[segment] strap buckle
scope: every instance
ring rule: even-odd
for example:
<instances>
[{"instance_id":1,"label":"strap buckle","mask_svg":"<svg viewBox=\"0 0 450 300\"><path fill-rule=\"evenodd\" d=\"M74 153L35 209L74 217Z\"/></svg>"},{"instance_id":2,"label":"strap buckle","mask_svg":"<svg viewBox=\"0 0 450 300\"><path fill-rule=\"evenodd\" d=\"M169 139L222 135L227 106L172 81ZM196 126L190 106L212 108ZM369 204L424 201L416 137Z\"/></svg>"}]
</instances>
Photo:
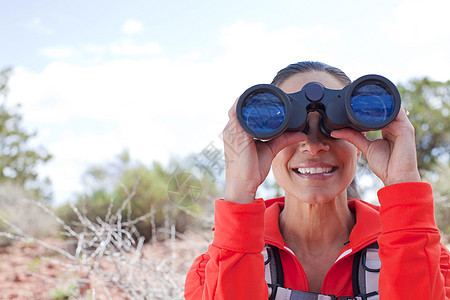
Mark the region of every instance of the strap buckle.
<instances>
[{"instance_id":1,"label":"strap buckle","mask_svg":"<svg viewBox=\"0 0 450 300\"><path fill-rule=\"evenodd\" d=\"M276 296L278 287L282 287L282 285L281 285L277 283L278 284L268 284L269 298L269 300L274 300Z\"/></svg>"},{"instance_id":2,"label":"strap buckle","mask_svg":"<svg viewBox=\"0 0 450 300\"><path fill-rule=\"evenodd\" d=\"M357 296L353 298L349 298L349 299L364 300L370 300L371 297L379 295L380 294L376 291L372 292L369 292L371 293L357 295Z\"/></svg>"}]
</instances>

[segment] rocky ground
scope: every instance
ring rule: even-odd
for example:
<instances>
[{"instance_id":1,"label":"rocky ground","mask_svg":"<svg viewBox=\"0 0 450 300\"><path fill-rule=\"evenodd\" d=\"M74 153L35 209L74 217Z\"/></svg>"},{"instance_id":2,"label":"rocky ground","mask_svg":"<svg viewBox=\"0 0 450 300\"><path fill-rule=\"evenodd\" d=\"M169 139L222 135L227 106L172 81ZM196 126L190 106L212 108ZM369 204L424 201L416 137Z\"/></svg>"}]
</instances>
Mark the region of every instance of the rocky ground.
<instances>
[{"instance_id":1,"label":"rocky ground","mask_svg":"<svg viewBox=\"0 0 450 300\"><path fill-rule=\"evenodd\" d=\"M87 278L85 273L68 269L64 264L72 265L71 261L59 254L35 243L16 242L9 246L0 248L0 299L127 299L134 299L134 296L126 297L116 288L109 288L106 292L104 282L91 275ZM176 268L171 267L175 273L167 274L178 284L174 289L179 289L178 294L182 293L184 277L195 257L205 251L210 239L210 233L195 234L189 233L182 239L171 240L150 245L146 244L142 251L145 258L156 262L162 261L170 255L170 262L176 260L175 264ZM63 248L66 247L64 241L57 239L46 239L47 243ZM83 284L83 278L87 284ZM163 267L159 266L164 273ZM161 299L155 296L155 299Z\"/></svg>"},{"instance_id":2,"label":"rocky ground","mask_svg":"<svg viewBox=\"0 0 450 300\"><path fill-rule=\"evenodd\" d=\"M125 296L123 291L116 287L106 287L105 281L100 279L91 272L89 276L84 272L77 271L77 267L73 268L73 262L61 255L55 252L35 243L16 242L6 247L0 247L0 299L133 299L140 298L131 295ZM212 237L210 231L200 233L186 233L184 238L144 245L142 250L143 258L149 261L155 262L155 272L157 276L169 276L176 286L168 286L177 296L172 297L153 295L144 299L182 299L183 287L185 275L193 261L197 256L205 251ZM58 238L44 240L48 243L61 249L67 249L66 243ZM114 268L104 267L105 272L114 272ZM170 262L169 265L163 261ZM161 280L159 284L165 281Z\"/></svg>"}]
</instances>

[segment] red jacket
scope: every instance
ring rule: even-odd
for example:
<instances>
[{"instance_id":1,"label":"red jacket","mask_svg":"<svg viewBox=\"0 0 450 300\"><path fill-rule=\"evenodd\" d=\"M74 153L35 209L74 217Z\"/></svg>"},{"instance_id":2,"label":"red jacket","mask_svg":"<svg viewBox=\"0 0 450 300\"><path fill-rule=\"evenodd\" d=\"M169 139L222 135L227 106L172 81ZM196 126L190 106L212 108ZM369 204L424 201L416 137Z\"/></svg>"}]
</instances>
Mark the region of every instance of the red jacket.
<instances>
[{"instance_id":1,"label":"red jacket","mask_svg":"<svg viewBox=\"0 0 450 300\"><path fill-rule=\"evenodd\" d=\"M356 215L356 223L350 235L350 241L345 245L336 261L327 274L322 285L321 293L339 296L353 296L351 276L352 272L353 254L377 240L380 247L379 254L382 266L380 272L379 287L380 299L450 299L450 253L440 242L440 235L434 219L433 199L431 186L426 183L403 183L385 187L378 192L380 207L358 200L349 200L349 207ZM309 291L307 278L298 260L284 242L278 227L278 216L284 205L284 198L278 198L263 202L260 198L249 204L239 204L222 200L216 200L214 240L206 253L198 257L187 274L185 286L185 299L268 299L268 289L265 281L262 251L265 243L271 244L279 248L283 267L285 287L297 290Z\"/></svg>"}]
</instances>

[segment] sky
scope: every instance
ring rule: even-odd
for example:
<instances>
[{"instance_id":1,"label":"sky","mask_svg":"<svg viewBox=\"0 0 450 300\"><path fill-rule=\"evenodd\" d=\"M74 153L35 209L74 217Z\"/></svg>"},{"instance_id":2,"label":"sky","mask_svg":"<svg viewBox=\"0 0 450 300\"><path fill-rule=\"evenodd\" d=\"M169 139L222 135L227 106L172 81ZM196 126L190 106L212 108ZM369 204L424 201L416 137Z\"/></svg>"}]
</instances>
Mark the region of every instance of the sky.
<instances>
[{"instance_id":1,"label":"sky","mask_svg":"<svg viewBox=\"0 0 450 300\"><path fill-rule=\"evenodd\" d=\"M189 153L199 154L209 147L222 148L220 135L228 119L227 112L237 97L251 85L270 82L277 71L291 63L304 60L318 60L340 68L354 80L365 74L380 74L399 84L425 76L441 81L450 80L450 17L450 0L410 1L406 0L344 1L291 1L239 0L217 1L195 0L191 1L45 0L40 1L22 0L16 1L0 0L0 69L13 67L7 100L9 107L20 103L25 128L38 132L32 143L45 147L54 158L39 170L41 175L51 178L55 204L70 201L84 189L82 175L90 166L109 162L126 149L132 158L148 164L154 161L165 163L172 157L183 157Z\"/></svg>"}]
</instances>

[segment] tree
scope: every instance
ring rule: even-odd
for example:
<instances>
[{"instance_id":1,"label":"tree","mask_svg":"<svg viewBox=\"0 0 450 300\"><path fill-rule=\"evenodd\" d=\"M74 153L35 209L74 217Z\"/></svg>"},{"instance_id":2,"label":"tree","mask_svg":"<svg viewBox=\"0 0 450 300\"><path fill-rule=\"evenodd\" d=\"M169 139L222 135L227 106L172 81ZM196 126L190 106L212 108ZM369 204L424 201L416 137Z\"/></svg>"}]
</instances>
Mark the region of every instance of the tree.
<instances>
[{"instance_id":1,"label":"tree","mask_svg":"<svg viewBox=\"0 0 450 300\"><path fill-rule=\"evenodd\" d=\"M30 140L36 136L37 132L29 133L23 128L21 114L18 112L19 106L11 108L6 105L6 100L8 92L8 81L11 73L11 69L5 69L0 72L0 95L4 99L0 104L0 183L11 181L22 186L28 191L33 193L33 195L49 199L51 194L48 192L49 180L40 181L37 171L38 166L46 163L51 159L51 155L42 147L34 148L30 146Z\"/></svg>"},{"instance_id":2,"label":"tree","mask_svg":"<svg viewBox=\"0 0 450 300\"><path fill-rule=\"evenodd\" d=\"M426 78L411 80L406 84L397 86L401 94L404 108L410 111L409 118L415 128L418 162L419 169L424 176L426 172L435 172L437 166L449 162L450 144L450 81L444 82L433 81L425 77Z\"/></svg>"},{"instance_id":3,"label":"tree","mask_svg":"<svg viewBox=\"0 0 450 300\"><path fill-rule=\"evenodd\" d=\"M447 241L450 242L450 186L449 182L450 174L450 168L442 166L438 167L439 175L438 179L434 182L433 187L435 191L435 202L436 220L440 230L447 234Z\"/></svg>"},{"instance_id":4,"label":"tree","mask_svg":"<svg viewBox=\"0 0 450 300\"><path fill-rule=\"evenodd\" d=\"M419 171L424 179L432 184L435 193L436 213L437 222L440 229L447 234L450 234L450 185L448 179L450 171L450 81L444 82L433 81L427 78L410 80L408 83L398 86L399 90L401 94L404 108L410 111L409 117L415 129Z\"/></svg>"}]
</instances>

